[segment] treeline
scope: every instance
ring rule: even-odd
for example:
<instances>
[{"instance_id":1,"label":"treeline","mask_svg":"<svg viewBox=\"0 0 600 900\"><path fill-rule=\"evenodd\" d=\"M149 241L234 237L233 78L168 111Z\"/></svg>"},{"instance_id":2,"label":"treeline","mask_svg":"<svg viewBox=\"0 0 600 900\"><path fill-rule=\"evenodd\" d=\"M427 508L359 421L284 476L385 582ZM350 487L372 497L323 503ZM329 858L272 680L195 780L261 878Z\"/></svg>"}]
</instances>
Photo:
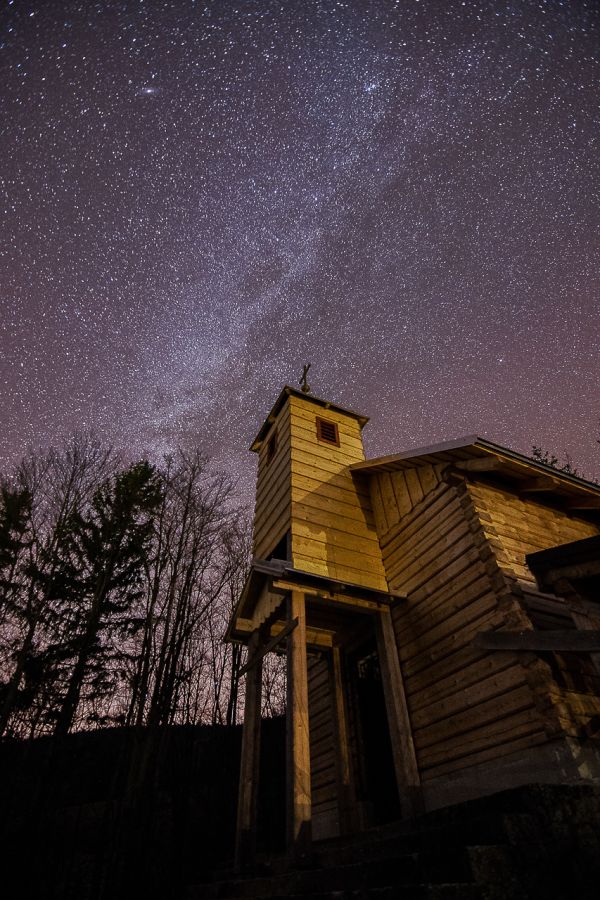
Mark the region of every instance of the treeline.
<instances>
[{"instance_id":1,"label":"treeline","mask_svg":"<svg viewBox=\"0 0 600 900\"><path fill-rule=\"evenodd\" d=\"M92 438L77 436L60 448L27 456L0 484L0 736L27 737L114 725L165 725L177 723L235 723L239 717L241 648L222 643L225 627L245 579L250 557L250 529L247 515L235 505L231 478L214 473L201 453L179 451L159 465L144 459L130 464ZM265 714L281 711L282 701L278 663L266 671Z\"/></svg>"}]
</instances>

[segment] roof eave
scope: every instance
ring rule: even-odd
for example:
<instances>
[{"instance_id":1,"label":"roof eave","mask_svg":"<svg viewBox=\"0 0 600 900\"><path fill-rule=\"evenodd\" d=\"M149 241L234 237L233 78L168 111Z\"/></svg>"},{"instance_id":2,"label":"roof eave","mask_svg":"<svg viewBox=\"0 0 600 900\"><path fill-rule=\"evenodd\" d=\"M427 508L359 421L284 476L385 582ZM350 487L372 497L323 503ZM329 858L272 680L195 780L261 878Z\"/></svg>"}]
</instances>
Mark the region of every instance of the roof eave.
<instances>
[{"instance_id":1,"label":"roof eave","mask_svg":"<svg viewBox=\"0 0 600 900\"><path fill-rule=\"evenodd\" d=\"M398 454L369 460L351 465L350 470L368 475L396 462L408 462L413 459L417 460L422 457L462 450L481 451L481 455L489 454L501 459L519 464L539 474L547 475L566 486L570 486L578 490L600 496L600 485L583 478L567 473L488 440L474 435L455 440L412 450Z\"/></svg>"}]
</instances>

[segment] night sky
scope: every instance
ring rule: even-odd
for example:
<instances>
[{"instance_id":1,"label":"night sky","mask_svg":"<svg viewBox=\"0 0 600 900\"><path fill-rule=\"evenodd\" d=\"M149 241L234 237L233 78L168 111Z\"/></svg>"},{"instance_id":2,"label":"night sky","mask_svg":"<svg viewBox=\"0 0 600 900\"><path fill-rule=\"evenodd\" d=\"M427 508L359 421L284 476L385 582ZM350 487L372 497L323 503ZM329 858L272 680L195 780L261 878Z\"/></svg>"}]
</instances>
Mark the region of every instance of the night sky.
<instances>
[{"instance_id":1,"label":"night sky","mask_svg":"<svg viewBox=\"0 0 600 900\"><path fill-rule=\"evenodd\" d=\"M95 430L121 447L159 452L196 442L251 485L252 457L246 449L284 382L295 384L308 360L313 392L372 416L365 435L368 455L391 453L473 432L528 453L533 443L572 455L588 475L600 475L600 298L600 5L595 1L372 0L254 0L199 2L13 2L3 3L0 15L0 411L0 464L5 468L30 445L45 446L78 428Z\"/></svg>"}]
</instances>

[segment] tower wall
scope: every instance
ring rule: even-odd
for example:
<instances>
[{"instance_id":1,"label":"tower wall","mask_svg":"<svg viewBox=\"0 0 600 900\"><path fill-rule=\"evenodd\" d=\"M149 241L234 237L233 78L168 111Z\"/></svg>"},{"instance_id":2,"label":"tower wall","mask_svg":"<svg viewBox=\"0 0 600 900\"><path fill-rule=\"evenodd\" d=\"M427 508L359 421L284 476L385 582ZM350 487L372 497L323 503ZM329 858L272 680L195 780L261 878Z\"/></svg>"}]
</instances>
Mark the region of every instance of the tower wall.
<instances>
[{"instance_id":1,"label":"tower wall","mask_svg":"<svg viewBox=\"0 0 600 900\"><path fill-rule=\"evenodd\" d=\"M268 558L274 549L290 529L291 499L290 470L290 416L289 401L287 401L275 417L258 451L259 455L254 525L253 553L256 558ZM273 450L272 440L277 442Z\"/></svg>"},{"instance_id":2,"label":"tower wall","mask_svg":"<svg viewBox=\"0 0 600 900\"><path fill-rule=\"evenodd\" d=\"M295 568L376 589L388 590L367 484L361 483L349 471L349 466L365 459L359 420L352 414L321 407L308 398L292 395L288 398L290 430L291 537L292 560ZM319 419L336 426L339 447L319 437L317 423Z\"/></svg>"}]
</instances>

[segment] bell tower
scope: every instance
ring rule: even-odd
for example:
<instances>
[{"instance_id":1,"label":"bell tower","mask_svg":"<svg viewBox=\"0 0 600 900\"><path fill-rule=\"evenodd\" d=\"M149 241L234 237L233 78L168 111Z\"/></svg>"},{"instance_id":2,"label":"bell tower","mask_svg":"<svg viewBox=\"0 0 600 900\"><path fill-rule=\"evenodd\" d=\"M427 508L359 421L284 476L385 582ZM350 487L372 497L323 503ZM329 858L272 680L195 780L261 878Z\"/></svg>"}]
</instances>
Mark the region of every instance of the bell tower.
<instances>
[{"instance_id":1,"label":"bell tower","mask_svg":"<svg viewBox=\"0 0 600 900\"><path fill-rule=\"evenodd\" d=\"M258 794L262 660L270 651L285 652L287 663L286 742L287 847L292 858L304 865L309 858L313 831L323 838L353 829L358 816L351 747L357 743L348 723L343 653L352 639L377 644L392 747L406 746L406 712L399 702L401 677L390 608L404 599L389 592L367 484L351 468L365 459L361 434L367 417L286 385L281 392L250 448L258 454L258 465L252 566L227 630L226 639L247 645L245 700L236 845L237 866L250 865L255 853ZM414 762L411 749L393 755L397 784L405 810L413 810Z\"/></svg>"},{"instance_id":2,"label":"bell tower","mask_svg":"<svg viewBox=\"0 0 600 900\"><path fill-rule=\"evenodd\" d=\"M286 559L295 569L378 590L388 591L368 490L351 473L348 467L365 459L361 430L368 421L366 417L286 385L250 448L259 455L254 528L254 556L259 559Z\"/></svg>"}]
</instances>

